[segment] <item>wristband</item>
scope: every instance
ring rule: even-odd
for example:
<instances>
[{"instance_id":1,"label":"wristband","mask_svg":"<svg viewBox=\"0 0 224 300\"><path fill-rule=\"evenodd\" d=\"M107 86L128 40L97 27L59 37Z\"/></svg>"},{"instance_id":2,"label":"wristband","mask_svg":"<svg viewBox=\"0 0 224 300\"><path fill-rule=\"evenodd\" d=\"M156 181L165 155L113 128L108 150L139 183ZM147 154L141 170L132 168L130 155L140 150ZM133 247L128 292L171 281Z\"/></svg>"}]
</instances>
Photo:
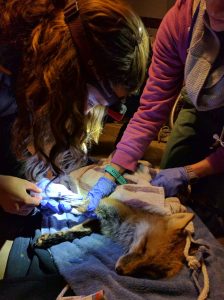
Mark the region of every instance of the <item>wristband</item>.
<instances>
[{"instance_id":1,"label":"wristband","mask_svg":"<svg viewBox=\"0 0 224 300\"><path fill-rule=\"evenodd\" d=\"M189 180L189 184L193 184L197 182L199 178L193 170L191 166L189 165L184 167L187 173Z\"/></svg>"},{"instance_id":2,"label":"wristband","mask_svg":"<svg viewBox=\"0 0 224 300\"><path fill-rule=\"evenodd\" d=\"M106 172L113 176L118 183L121 184L126 184L127 182L126 180L116 169L109 165L108 164L105 168L105 172Z\"/></svg>"}]
</instances>

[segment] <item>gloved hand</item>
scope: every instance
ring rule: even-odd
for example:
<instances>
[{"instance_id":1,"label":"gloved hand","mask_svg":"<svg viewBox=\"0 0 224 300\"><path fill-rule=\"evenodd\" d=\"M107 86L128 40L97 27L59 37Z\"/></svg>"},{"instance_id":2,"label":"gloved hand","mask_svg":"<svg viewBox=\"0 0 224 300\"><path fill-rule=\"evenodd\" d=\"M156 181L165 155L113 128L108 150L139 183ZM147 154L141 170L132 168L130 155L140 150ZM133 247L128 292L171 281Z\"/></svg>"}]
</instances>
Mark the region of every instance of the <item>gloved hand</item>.
<instances>
[{"instance_id":1,"label":"gloved hand","mask_svg":"<svg viewBox=\"0 0 224 300\"><path fill-rule=\"evenodd\" d=\"M40 209L41 209L43 213L48 214L57 213L61 214L65 212L70 212L72 209L72 205L70 205L74 202L78 202L77 203L82 200L82 196L78 194L76 194L69 190L63 185L50 182L50 180L46 178L42 178L37 184L38 187L42 189L42 194L41 192L42 199L40 203Z\"/></svg>"},{"instance_id":2,"label":"gloved hand","mask_svg":"<svg viewBox=\"0 0 224 300\"><path fill-rule=\"evenodd\" d=\"M97 207L101 199L109 195L114 191L116 187L116 183L105 177L101 177L98 181L92 188L87 195L87 199L89 199L89 203L87 208L87 212L91 212L95 210Z\"/></svg>"},{"instance_id":3,"label":"gloved hand","mask_svg":"<svg viewBox=\"0 0 224 300\"><path fill-rule=\"evenodd\" d=\"M176 168L170 168L161 170L151 181L150 183L155 186L165 187L164 188L165 192L165 196L168 197L173 196L177 194L181 186L186 185L189 183L189 177L185 168L183 167L178 167Z\"/></svg>"},{"instance_id":4,"label":"gloved hand","mask_svg":"<svg viewBox=\"0 0 224 300\"><path fill-rule=\"evenodd\" d=\"M62 200L58 201L54 200L50 198L49 199L45 199L40 201L41 210L47 212L47 214L54 213L52 214L56 213L61 214L65 212L70 212L72 210L72 206L68 203Z\"/></svg>"}]
</instances>

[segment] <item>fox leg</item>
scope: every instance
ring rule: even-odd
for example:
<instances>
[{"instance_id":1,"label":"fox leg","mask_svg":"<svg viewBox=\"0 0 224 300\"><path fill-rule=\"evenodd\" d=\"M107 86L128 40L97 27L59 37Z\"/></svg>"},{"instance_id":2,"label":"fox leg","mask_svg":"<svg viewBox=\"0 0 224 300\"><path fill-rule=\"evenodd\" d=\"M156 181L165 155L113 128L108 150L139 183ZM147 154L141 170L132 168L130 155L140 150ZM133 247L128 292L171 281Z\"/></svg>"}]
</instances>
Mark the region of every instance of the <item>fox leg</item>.
<instances>
[{"instance_id":1,"label":"fox leg","mask_svg":"<svg viewBox=\"0 0 224 300\"><path fill-rule=\"evenodd\" d=\"M93 232L99 232L100 228L100 225L99 220L95 219L89 219L84 222L74 226L66 230L59 231L52 234L44 234L39 237L33 245L34 247L43 248L49 248L50 246L58 244L62 242L75 240L73 239L78 238L85 236L89 235Z\"/></svg>"}]
</instances>

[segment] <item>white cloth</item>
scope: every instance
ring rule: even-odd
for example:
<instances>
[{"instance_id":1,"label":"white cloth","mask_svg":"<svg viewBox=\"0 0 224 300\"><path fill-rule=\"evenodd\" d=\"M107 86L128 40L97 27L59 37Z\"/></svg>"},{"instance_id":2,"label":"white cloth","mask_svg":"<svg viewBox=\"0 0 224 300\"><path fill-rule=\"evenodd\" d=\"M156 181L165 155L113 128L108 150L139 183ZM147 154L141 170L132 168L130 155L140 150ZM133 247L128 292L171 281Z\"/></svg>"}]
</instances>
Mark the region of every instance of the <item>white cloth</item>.
<instances>
[{"instance_id":1,"label":"white cloth","mask_svg":"<svg viewBox=\"0 0 224 300\"><path fill-rule=\"evenodd\" d=\"M141 207L148 211L157 213L162 214L169 214L186 211L186 208L182 205L180 203L179 199L175 197L169 198L165 198L164 190L163 187L152 186L149 181L154 177L157 172L157 170L151 167L150 163L146 161L139 161L137 169L134 173L126 173L123 175L128 183L122 185L118 185L113 193L109 197L119 200L133 206ZM104 168L110 161L103 159L97 164L95 164L81 168L71 173L72 180L74 180L79 191L83 196L86 196L88 192L98 180L104 173Z\"/></svg>"}]
</instances>

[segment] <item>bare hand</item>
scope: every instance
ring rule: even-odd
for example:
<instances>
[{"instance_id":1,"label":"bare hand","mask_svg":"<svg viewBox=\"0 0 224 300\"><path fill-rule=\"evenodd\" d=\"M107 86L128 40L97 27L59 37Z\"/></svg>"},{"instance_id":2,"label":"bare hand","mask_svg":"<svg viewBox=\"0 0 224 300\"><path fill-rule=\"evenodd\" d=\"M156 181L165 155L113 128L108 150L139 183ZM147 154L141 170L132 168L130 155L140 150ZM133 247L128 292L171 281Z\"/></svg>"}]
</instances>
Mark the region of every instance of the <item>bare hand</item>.
<instances>
[{"instance_id":1,"label":"bare hand","mask_svg":"<svg viewBox=\"0 0 224 300\"><path fill-rule=\"evenodd\" d=\"M40 205L41 195L37 194L42 192L35 184L28 181L24 179L21 179L16 177L0 175L0 205L4 211L9 213L21 215L28 215L32 211L34 207ZM36 196L31 196L29 193L30 191L34 192Z\"/></svg>"}]
</instances>

